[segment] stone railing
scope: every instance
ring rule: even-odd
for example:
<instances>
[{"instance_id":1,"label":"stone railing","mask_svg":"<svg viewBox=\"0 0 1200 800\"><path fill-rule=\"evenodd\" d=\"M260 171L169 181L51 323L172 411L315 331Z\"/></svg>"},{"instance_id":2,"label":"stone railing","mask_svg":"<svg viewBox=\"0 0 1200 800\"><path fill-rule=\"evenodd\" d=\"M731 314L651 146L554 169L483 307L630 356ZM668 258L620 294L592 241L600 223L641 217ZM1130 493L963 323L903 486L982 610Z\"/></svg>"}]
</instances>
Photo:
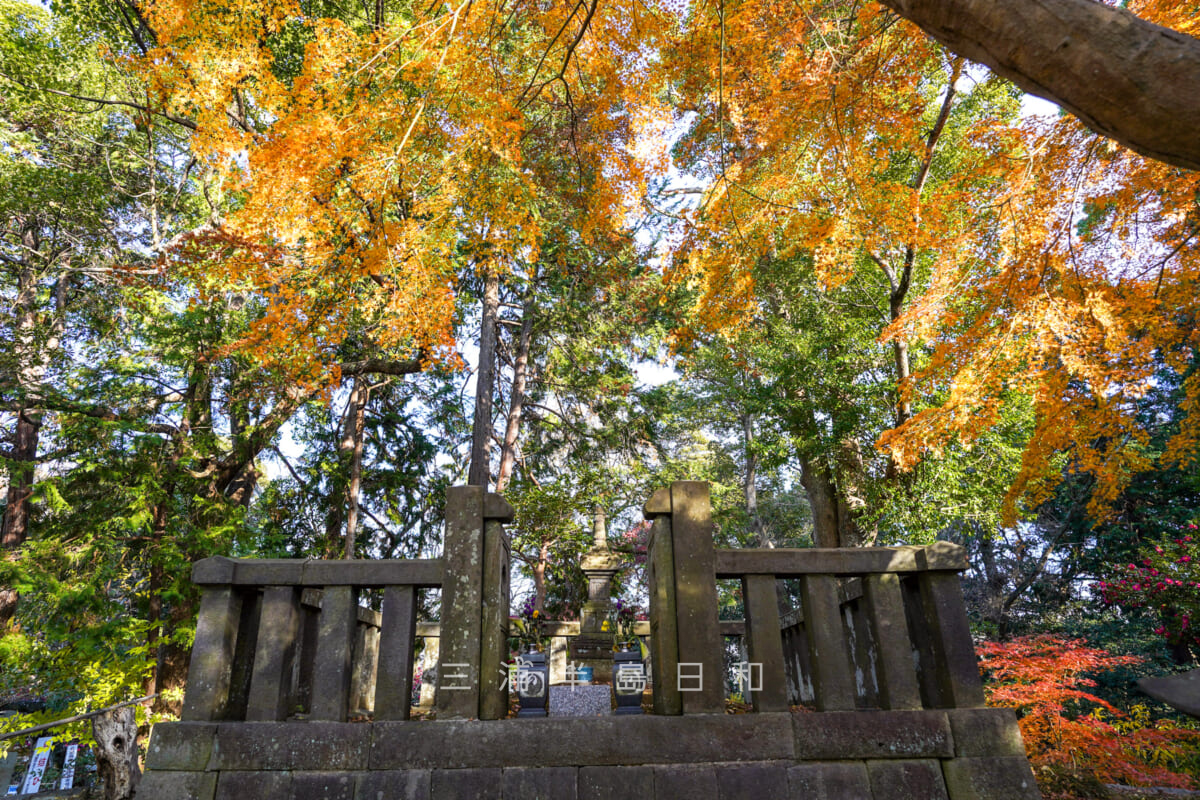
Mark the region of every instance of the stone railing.
<instances>
[{"instance_id":1,"label":"stone railing","mask_svg":"<svg viewBox=\"0 0 1200 800\"><path fill-rule=\"evenodd\" d=\"M500 660L506 655L509 551L502 523L512 515L507 502L476 487L449 490L443 557L424 561L270 561L211 559L195 566L195 578L204 591L182 721L154 725L138 796L176 800L310 800L478 798L509 800L544 797L596 800L628 794L660 800L783 797L859 798L892 796L925 800L1037 800L1038 795L1012 710L979 708L981 697L955 573L964 566L960 552L945 546L848 551L721 551L713 549L707 484L677 483L647 504L655 525L651 548L651 646L657 715L509 720ZM743 636L762 672L762 691L750 693L759 714L705 713L723 711L722 637ZM415 638L436 636L441 645L434 719L407 719ZM788 636L803 645L802 670L822 714L787 710L784 683ZM718 622L715 585L719 578L742 580L747 619ZM415 622L418 589L442 587L441 625ZM794 576L801 583L801 609L781 620L775 581ZM700 666L706 679L700 692L678 691L677 667ZM372 722L344 721L366 702L372 673L377 681ZM557 639L579 633L571 624L546 627Z\"/></svg>"},{"instance_id":2,"label":"stone railing","mask_svg":"<svg viewBox=\"0 0 1200 800\"><path fill-rule=\"evenodd\" d=\"M441 559L379 561L209 558L194 565L193 580L203 591L182 716L185 721L282 721L292 718L341 722L361 708L372 706L375 720L403 720L410 715L418 589L442 588L441 672L447 679L439 686L436 702L439 718L497 719L507 715L507 687L498 679L507 650L509 547L503 525L513 514L507 502L474 486L448 489L444 551ZM379 612L359 605L361 593L374 589L383 597Z\"/></svg>"},{"instance_id":3,"label":"stone railing","mask_svg":"<svg viewBox=\"0 0 1200 800\"><path fill-rule=\"evenodd\" d=\"M745 632L751 701L756 711L787 711L790 700L809 699L817 711L975 708L984 706L984 695L957 574L968 566L963 548L943 541L926 547L839 549L714 549L707 483L679 482L656 493L646 505L645 516L653 522L648 562L650 584L652 673L655 709L658 714L717 713L724 711L724 674L721 625L718 621L716 580L740 579L745 610ZM781 621L778 580L798 579L802 606Z\"/></svg>"}]
</instances>

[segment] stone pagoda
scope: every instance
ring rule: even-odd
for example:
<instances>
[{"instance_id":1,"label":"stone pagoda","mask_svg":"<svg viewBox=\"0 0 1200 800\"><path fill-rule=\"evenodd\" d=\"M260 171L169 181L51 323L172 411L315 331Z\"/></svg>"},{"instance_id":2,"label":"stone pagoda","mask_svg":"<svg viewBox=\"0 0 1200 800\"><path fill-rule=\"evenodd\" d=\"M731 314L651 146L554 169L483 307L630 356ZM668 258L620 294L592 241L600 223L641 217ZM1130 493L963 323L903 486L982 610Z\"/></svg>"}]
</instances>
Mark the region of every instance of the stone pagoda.
<instances>
[{"instance_id":1,"label":"stone pagoda","mask_svg":"<svg viewBox=\"0 0 1200 800\"><path fill-rule=\"evenodd\" d=\"M593 524L593 546L581 559L581 568L588 580L588 599L581 612L580 633L571 643L569 654L570 660L580 667L592 667L594 681L612 682L612 654L614 631L605 630L611 607L612 579L620 568L622 558L608 549L605 512L597 506Z\"/></svg>"}]
</instances>

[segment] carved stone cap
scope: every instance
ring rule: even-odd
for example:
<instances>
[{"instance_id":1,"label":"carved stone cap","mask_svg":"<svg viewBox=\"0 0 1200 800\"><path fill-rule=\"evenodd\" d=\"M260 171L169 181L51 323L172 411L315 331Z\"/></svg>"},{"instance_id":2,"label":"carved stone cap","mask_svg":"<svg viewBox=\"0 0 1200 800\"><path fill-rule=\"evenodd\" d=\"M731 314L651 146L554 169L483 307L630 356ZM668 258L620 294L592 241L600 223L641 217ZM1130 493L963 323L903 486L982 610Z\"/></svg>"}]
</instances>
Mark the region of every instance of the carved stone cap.
<instances>
[{"instance_id":1,"label":"carved stone cap","mask_svg":"<svg viewBox=\"0 0 1200 800\"><path fill-rule=\"evenodd\" d=\"M614 572L620 569L622 562L622 558L618 555L607 551L599 552L594 550L584 554L581 560L581 569L586 572L591 571L610 571Z\"/></svg>"},{"instance_id":2,"label":"carved stone cap","mask_svg":"<svg viewBox=\"0 0 1200 800\"><path fill-rule=\"evenodd\" d=\"M671 513L671 505L670 490L667 486L655 491L645 504L643 510L644 518L649 520L656 516Z\"/></svg>"}]
</instances>

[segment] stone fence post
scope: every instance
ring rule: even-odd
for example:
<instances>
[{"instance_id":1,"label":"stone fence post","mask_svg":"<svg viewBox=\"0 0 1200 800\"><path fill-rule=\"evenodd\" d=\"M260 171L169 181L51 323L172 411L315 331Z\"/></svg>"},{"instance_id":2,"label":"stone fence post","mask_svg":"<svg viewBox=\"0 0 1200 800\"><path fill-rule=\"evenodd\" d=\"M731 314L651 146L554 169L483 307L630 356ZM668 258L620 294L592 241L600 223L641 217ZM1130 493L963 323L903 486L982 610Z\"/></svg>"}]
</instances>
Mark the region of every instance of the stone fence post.
<instances>
[{"instance_id":1,"label":"stone fence post","mask_svg":"<svg viewBox=\"0 0 1200 800\"><path fill-rule=\"evenodd\" d=\"M513 519L513 509L502 497L477 486L463 486L447 489L440 650L435 703L438 719L500 719L507 715L508 697L504 666L506 660L509 606L509 541L502 524Z\"/></svg>"},{"instance_id":2,"label":"stone fence post","mask_svg":"<svg viewBox=\"0 0 1200 800\"><path fill-rule=\"evenodd\" d=\"M681 481L655 493L646 504L643 514L653 523L648 552L651 654L655 713L669 715L724 712L724 678L714 568L713 532L709 486L706 482Z\"/></svg>"}]
</instances>

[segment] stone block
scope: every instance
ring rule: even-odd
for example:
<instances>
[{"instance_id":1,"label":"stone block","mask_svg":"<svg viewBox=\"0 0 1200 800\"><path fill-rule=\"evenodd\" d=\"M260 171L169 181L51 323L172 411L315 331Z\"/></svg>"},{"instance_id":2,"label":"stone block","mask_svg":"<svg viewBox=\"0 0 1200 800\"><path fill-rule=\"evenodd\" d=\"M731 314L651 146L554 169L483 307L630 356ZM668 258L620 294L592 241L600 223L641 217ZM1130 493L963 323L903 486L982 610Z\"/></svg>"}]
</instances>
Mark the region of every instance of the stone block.
<instances>
[{"instance_id":1,"label":"stone block","mask_svg":"<svg viewBox=\"0 0 1200 800\"><path fill-rule=\"evenodd\" d=\"M502 524L494 519L487 519L484 526L483 547L483 572L479 662L481 679L478 718L492 720L506 718L509 711L509 694L507 681L501 682L497 677L507 673L508 642L511 544ZM485 499L485 519L487 514Z\"/></svg>"},{"instance_id":2,"label":"stone block","mask_svg":"<svg viewBox=\"0 0 1200 800\"><path fill-rule=\"evenodd\" d=\"M853 711L856 703L854 671L842 624L842 616L836 576L827 574L804 575L801 584L801 596L809 649L812 681L817 711L824 712Z\"/></svg>"},{"instance_id":3,"label":"stone block","mask_svg":"<svg viewBox=\"0 0 1200 800\"><path fill-rule=\"evenodd\" d=\"M158 723L151 730L145 763L147 770L203 771L207 768L213 747L214 736L217 731L217 725L212 723L192 722Z\"/></svg>"},{"instance_id":4,"label":"stone block","mask_svg":"<svg viewBox=\"0 0 1200 800\"><path fill-rule=\"evenodd\" d=\"M585 717L606 716L612 713L612 687L607 685L571 685L566 684L550 687L548 711L550 717Z\"/></svg>"},{"instance_id":5,"label":"stone block","mask_svg":"<svg viewBox=\"0 0 1200 800\"><path fill-rule=\"evenodd\" d=\"M610 766L608 767L584 767L579 770L578 785L579 800L608 800L623 795L632 798L654 798L654 769L647 766L626 767L622 766Z\"/></svg>"},{"instance_id":6,"label":"stone block","mask_svg":"<svg viewBox=\"0 0 1200 800\"><path fill-rule=\"evenodd\" d=\"M788 794L787 767L783 764L762 763L741 765L717 765L716 772L720 800L760 800L764 798L786 798Z\"/></svg>"},{"instance_id":7,"label":"stone block","mask_svg":"<svg viewBox=\"0 0 1200 800\"><path fill-rule=\"evenodd\" d=\"M521 800L578 800L578 770L573 767L514 767L503 769L503 795L507 798L517 798Z\"/></svg>"},{"instance_id":8,"label":"stone block","mask_svg":"<svg viewBox=\"0 0 1200 800\"><path fill-rule=\"evenodd\" d=\"M230 771L221 773L218 779L214 800L292 800L292 775L288 772L241 771Z\"/></svg>"},{"instance_id":9,"label":"stone block","mask_svg":"<svg viewBox=\"0 0 1200 800\"><path fill-rule=\"evenodd\" d=\"M956 756L965 757L1025 756L1025 751L1014 710L1001 708L963 709L948 710L947 714L952 730Z\"/></svg>"},{"instance_id":10,"label":"stone block","mask_svg":"<svg viewBox=\"0 0 1200 800\"><path fill-rule=\"evenodd\" d=\"M678 766L658 766L654 768L654 797L659 800L719 800L719 791L715 768L711 766L689 765Z\"/></svg>"},{"instance_id":11,"label":"stone block","mask_svg":"<svg viewBox=\"0 0 1200 800\"><path fill-rule=\"evenodd\" d=\"M830 760L900 758L932 758L953 757L954 749L950 726L946 714L941 711L871 711L800 713L792 714L796 741L797 760Z\"/></svg>"},{"instance_id":12,"label":"stone block","mask_svg":"<svg viewBox=\"0 0 1200 800\"><path fill-rule=\"evenodd\" d=\"M496 520L503 523L507 523L512 522L515 517L515 511L512 505L501 495L488 492L484 497L484 518L490 520Z\"/></svg>"},{"instance_id":13,"label":"stone block","mask_svg":"<svg viewBox=\"0 0 1200 800\"><path fill-rule=\"evenodd\" d=\"M371 725L329 722L310 722L266 723L224 723L219 726L210 768L221 770L269 770L314 769L324 771L367 769L370 750Z\"/></svg>"},{"instance_id":14,"label":"stone block","mask_svg":"<svg viewBox=\"0 0 1200 800\"><path fill-rule=\"evenodd\" d=\"M229 584L233 582L237 562L232 558L221 556L214 556L195 562L192 571L192 582L198 585L208 585Z\"/></svg>"},{"instance_id":15,"label":"stone block","mask_svg":"<svg viewBox=\"0 0 1200 800\"><path fill-rule=\"evenodd\" d=\"M795 751L790 715L782 712L740 715L708 715L689 717L640 716L577 718L552 718L486 721L449 720L373 723L374 735L370 760L370 769L420 769L498 767L533 763L541 766L620 765L726 762L794 759Z\"/></svg>"},{"instance_id":16,"label":"stone block","mask_svg":"<svg viewBox=\"0 0 1200 800\"><path fill-rule=\"evenodd\" d=\"M790 796L793 800L850 800L854 798L867 799L871 797L870 784L865 762L824 762L799 765L788 769Z\"/></svg>"},{"instance_id":17,"label":"stone block","mask_svg":"<svg viewBox=\"0 0 1200 800\"><path fill-rule=\"evenodd\" d=\"M872 792L875 797L890 800L949 800L941 769L941 763L935 759L914 759L912 760L885 760L867 761L867 769Z\"/></svg>"},{"instance_id":18,"label":"stone block","mask_svg":"<svg viewBox=\"0 0 1200 800\"><path fill-rule=\"evenodd\" d=\"M267 586L263 591L257 641L255 645L250 686L245 715L246 720L263 721L283 721L289 715L290 689L300 626L300 589L294 586Z\"/></svg>"},{"instance_id":19,"label":"stone block","mask_svg":"<svg viewBox=\"0 0 1200 800\"><path fill-rule=\"evenodd\" d=\"M502 800L502 771L496 767L491 769L441 769L433 770L431 776L431 800Z\"/></svg>"},{"instance_id":20,"label":"stone block","mask_svg":"<svg viewBox=\"0 0 1200 800\"><path fill-rule=\"evenodd\" d=\"M396 770L394 771L376 771L363 773L359 776L355 800L430 800L431 784L431 770Z\"/></svg>"},{"instance_id":21,"label":"stone block","mask_svg":"<svg viewBox=\"0 0 1200 800\"><path fill-rule=\"evenodd\" d=\"M384 595L374 697L375 720L400 720L409 718L411 694L416 607L416 594L412 586L390 586L385 589Z\"/></svg>"},{"instance_id":22,"label":"stone block","mask_svg":"<svg viewBox=\"0 0 1200 800\"><path fill-rule=\"evenodd\" d=\"M235 577L233 582L245 586L299 585L303 580L306 559L234 559Z\"/></svg>"},{"instance_id":23,"label":"stone block","mask_svg":"<svg viewBox=\"0 0 1200 800\"><path fill-rule=\"evenodd\" d=\"M921 590L923 618L920 623L929 630L934 652L933 658L925 664L925 669L931 669L935 674L940 706L958 708L983 708L986 704L979 666L970 631L959 576L953 572L925 572L918 577Z\"/></svg>"},{"instance_id":24,"label":"stone block","mask_svg":"<svg viewBox=\"0 0 1200 800\"><path fill-rule=\"evenodd\" d=\"M669 488L664 487L656 490L646 502L643 511L645 519L650 519L654 516L662 514L670 514L671 510L671 501Z\"/></svg>"},{"instance_id":25,"label":"stone block","mask_svg":"<svg viewBox=\"0 0 1200 800\"><path fill-rule=\"evenodd\" d=\"M355 800L355 775L347 772L293 772L292 777L292 797L296 800Z\"/></svg>"},{"instance_id":26,"label":"stone block","mask_svg":"<svg viewBox=\"0 0 1200 800\"><path fill-rule=\"evenodd\" d=\"M137 789L138 795L145 798L159 798L173 800L213 800L216 789L217 773L178 771L167 771L151 770L143 775Z\"/></svg>"},{"instance_id":27,"label":"stone block","mask_svg":"<svg viewBox=\"0 0 1200 800\"><path fill-rule=\"evenodd\" d=\"M943 771L950 800L1041 800L1041 794L1025 756L1010 756L991 758L959 758L943 762Z\"/></svg>"}]
</instances>

